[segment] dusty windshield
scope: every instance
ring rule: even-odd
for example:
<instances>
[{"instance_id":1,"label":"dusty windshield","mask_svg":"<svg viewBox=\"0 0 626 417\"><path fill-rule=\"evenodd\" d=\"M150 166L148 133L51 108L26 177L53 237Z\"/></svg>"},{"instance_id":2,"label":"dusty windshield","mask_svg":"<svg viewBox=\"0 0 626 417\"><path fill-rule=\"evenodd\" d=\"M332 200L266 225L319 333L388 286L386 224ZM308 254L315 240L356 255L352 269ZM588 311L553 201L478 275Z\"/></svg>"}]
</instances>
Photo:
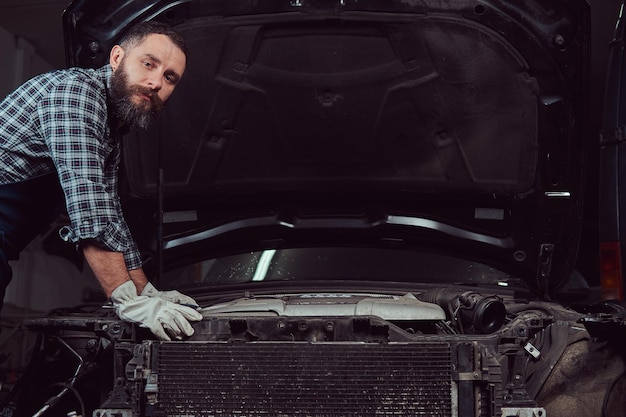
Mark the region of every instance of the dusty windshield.
<instances>
[{"instance_id":1,"label":"dusty windshield","mask_svg":"<svg viewBox=\"0 0 626 417\"><path fill-rule=\"evenodd\" d=\"M330 247L332 248L297 248L251 252L200 261L165 273L164 277L169 286L204 284L219 286L267 281L324 281L341 280L424 283L464 283L482 285L523 286L521 280L497 269L481 263L439 254L392 249Z\"/></svg>"}]
</instances>

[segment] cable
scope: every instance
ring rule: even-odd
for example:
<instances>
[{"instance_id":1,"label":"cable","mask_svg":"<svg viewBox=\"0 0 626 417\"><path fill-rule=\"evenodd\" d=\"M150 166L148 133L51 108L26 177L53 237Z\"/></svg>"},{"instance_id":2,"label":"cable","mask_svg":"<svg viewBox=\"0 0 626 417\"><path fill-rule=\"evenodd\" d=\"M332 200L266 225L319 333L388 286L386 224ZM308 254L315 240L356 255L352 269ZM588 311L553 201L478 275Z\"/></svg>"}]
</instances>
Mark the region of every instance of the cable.
<instances>
[{"instance_id":1,"label":"cable","mask_svg":"<svg viewBox=\"0 0 626 417\"><path fill-rule=\"evenodd\" d=\"M67 344L64 340L59 337L54 338L69 350L69 351L77 357L78 361L78 365L74 374L70 380L70 382L66 384L63 384L64 388L55 396L50 398L32 417L39 417L45 413L49 409L58 403L60 400L68 391L73 390L73 385L74 385L83 366L83 360L81 356Z\"/></svg>"},{"instance_id":2,"label":"cable","mask_svg":"<svg viewBox=\"0 0 626 417\"><path fill-rule=\"evenodd\" d=\"M73 393L80 406L81 416L85 417L86 415L86 410L84 402L80 394L76 388L67 384L61 383L56 383L51 385L51 387L54 387L59 386L67 389Z\"/></svg>"},{"instance_id":3,"label":"cable","mask_svg":"<svg viewBox=\"0 0 626 417\"><path fill-rule=\"evenodd\" d=\"M602 417L610 417L608 413L608 405L610 397L612 392L620 381L626 377L626 371L625 371L615 379L611 384L607 390L606 394L603 401L602 412Z\"/></svg>"}]
</instances>

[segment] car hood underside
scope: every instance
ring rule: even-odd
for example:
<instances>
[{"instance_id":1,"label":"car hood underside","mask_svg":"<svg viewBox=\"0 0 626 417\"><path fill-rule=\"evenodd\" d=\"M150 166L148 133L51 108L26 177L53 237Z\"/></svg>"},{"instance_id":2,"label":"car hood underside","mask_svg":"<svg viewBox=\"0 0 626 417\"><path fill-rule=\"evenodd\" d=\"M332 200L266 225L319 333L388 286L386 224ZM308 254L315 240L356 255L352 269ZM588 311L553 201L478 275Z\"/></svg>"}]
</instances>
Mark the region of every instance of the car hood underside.
<instances>
[{"instance_id":1,"label":"car hood underside","mask_svg":"<svg viewBox=\"0 0 626 417\"><path fill-rule=\"evenodd\" d=\"M559 286L572 271L580 227L584 90L587 76L589 7L584 1L373 1L155 1L136 3L74 2L64 14L68 64L96 67L107 63L107 52L128 24L149 19L162 20L174 26L187 40L189 50L188 69L162 116L148 132L132 132L124 139L125 171L129 200L135 201L142 218L156 218L159 227L134 226L138 241L148 250L177 247L182 240L201 246L203 252L232 252L304 244L329 244L329 236L346 237L345 245L368 236L371 246L392 238L407 246L446 250L491 263L524 277L533 288L545 295ZM181 254L174 249L159 255L174 260Z\"/></svg>"}]
</instances>

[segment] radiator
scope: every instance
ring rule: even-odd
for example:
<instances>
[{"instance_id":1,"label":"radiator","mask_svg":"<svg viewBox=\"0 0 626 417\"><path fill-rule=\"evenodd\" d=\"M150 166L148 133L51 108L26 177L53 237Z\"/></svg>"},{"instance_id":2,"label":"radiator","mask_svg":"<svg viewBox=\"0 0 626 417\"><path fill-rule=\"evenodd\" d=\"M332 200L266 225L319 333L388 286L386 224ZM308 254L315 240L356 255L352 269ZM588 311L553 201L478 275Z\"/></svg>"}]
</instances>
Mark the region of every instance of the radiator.
<instances>
[{"instance_id":1,"label":"radiator","mask_svg":"<svg viewBox=\"0 0 626 417\"><path fill-rule=\"evenodd\" d=\"M452 407L456 402L453 390L451 348L448 342L402 343L322 343L248 342L244 343L220 342L162 342L153 344L152 369L157 381L157 400L154 414L171 417L284 416L326 417L341 416L450 416L456 414Z\"/></svg>"}]
</instances>

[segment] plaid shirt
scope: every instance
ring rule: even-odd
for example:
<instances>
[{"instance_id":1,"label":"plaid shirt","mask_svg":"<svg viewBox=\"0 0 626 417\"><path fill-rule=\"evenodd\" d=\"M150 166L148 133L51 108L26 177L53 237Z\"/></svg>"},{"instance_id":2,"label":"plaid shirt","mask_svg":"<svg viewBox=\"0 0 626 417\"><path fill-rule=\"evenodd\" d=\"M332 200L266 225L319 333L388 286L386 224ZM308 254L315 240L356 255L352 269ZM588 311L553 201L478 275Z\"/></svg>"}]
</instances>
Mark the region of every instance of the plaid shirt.
<instances>
[{"instance_id":1,"label":"plaid shirt","mask_svg":"<svg viewBox=\"0 0 626 417\"><path fill-rule=\"evenodd\" d=\"M75 243L82 240L93 239L112 251L123 252L128 270L141 267L140 256L123 216L118 191L118 171L120 160L120 142L110 129L107 102L107 91L112 73L111 67L107 65L97 70L75 68L55 71L37 76L25 83L0 103L0 184L13 183L57 171L64 192L70 225L62 228L59 233L64 240Z\"/></svg>"}]
</instances>

